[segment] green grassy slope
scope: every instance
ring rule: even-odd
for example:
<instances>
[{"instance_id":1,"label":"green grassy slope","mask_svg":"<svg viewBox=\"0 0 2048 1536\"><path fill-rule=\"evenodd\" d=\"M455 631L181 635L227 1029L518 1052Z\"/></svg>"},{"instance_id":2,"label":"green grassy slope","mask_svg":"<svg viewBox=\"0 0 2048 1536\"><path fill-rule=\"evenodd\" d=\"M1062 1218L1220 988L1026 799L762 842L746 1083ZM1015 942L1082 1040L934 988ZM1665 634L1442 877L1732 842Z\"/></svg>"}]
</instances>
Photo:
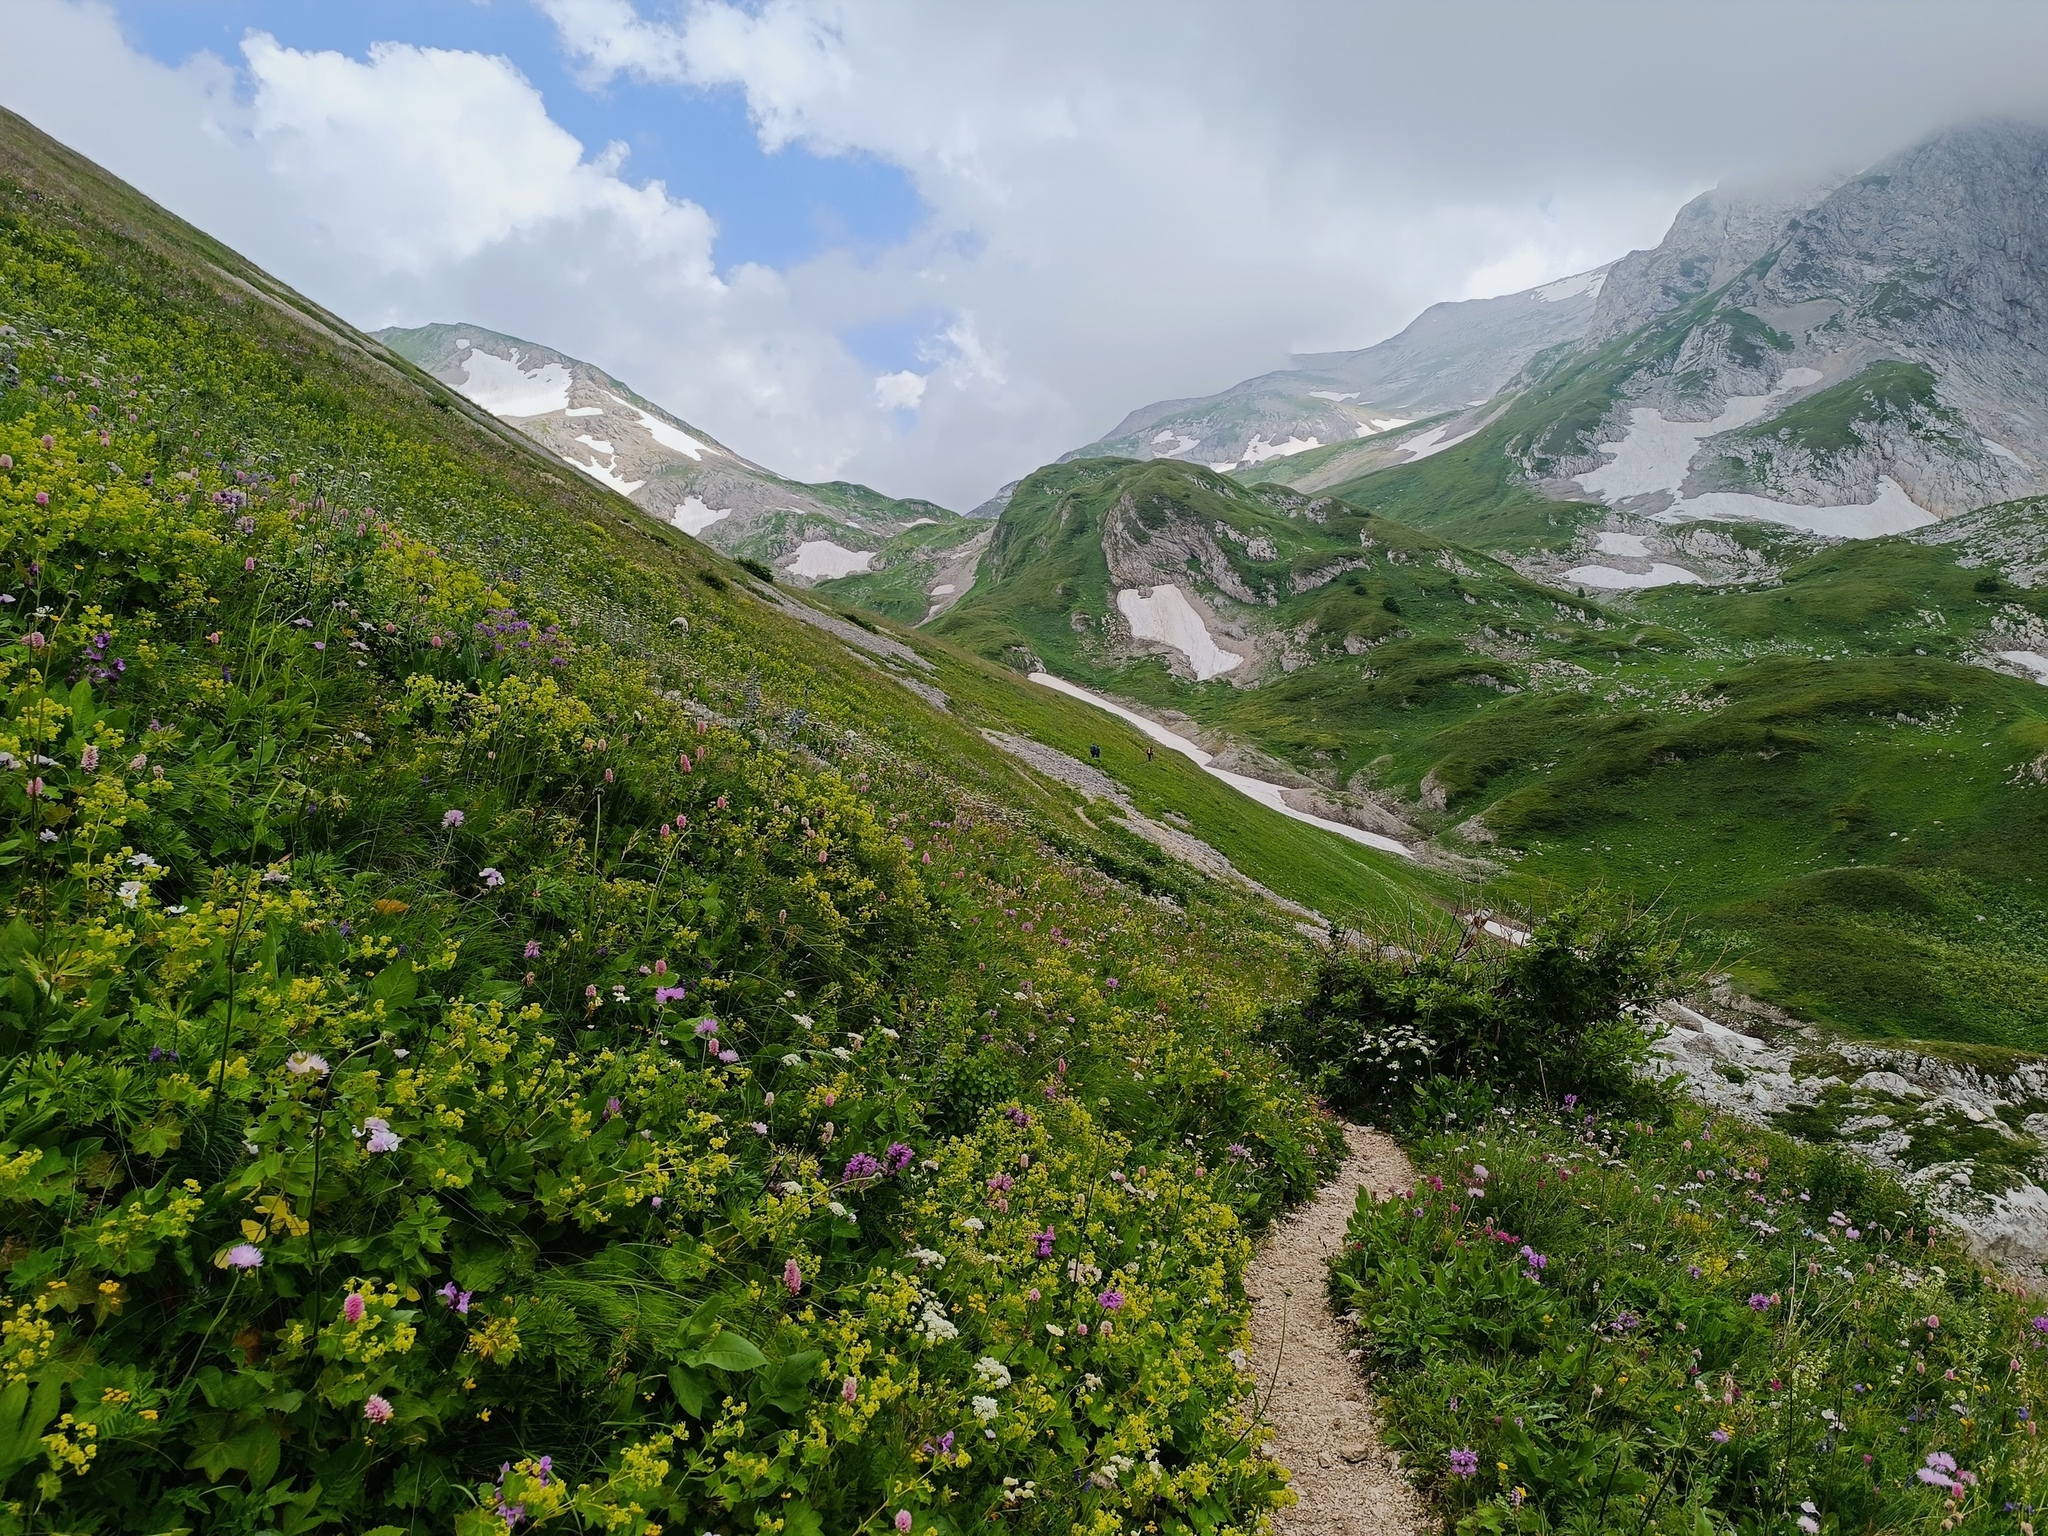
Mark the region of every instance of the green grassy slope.
<instances>
[{"instance_id":1,"label":"green grassy slope","mask_svg":"<svg viewBox=\"0 0 2048 1536\"><path fill-rule=\"evenodd\" d=\"M1096 461L1044 469L1020 486L974 592L934 627L991 658L1038 657L1064 676L1213 725L1329 781L1361 781L1408 798L1425 824L1444 827L1478 815L1502 864L1495 895L1540 903L1600 880L1692 913L1705 962L1728 965L1758 994L1854 1032L2048 1049L2048 945L2043 942L2048 809L2035 776L2048 693L1970 663L1995 624L2017 629L2048 616L2043 594L2002 583L1969 549L1898 538L1836 546L1792 563L1777 586L1721 589L1673 587L1595 604L1529 583L1492 560L1413 527L1324 498L1315 523L1276 486L1242 488L1186 465ZM1133 659L1099 637L1112 600L1102 532L1121 504L1143 524L1230 528L1274 541L1271 560L1250 560L1240 541L1223 540L1239 579L1275 602L1247 621L1295 635L1296 670L1271 672L1252 687L1178 681L1158 659ZM1485 496L1462 486L1456 449L1425 462L1433 494ZM1509 518L1519 497L1496 444L1485 464ZM1295 579L1339 559L1367 563L1301 593ZM1574 517L1573 508L1535 502L1544 520ZM1500 524L1439 515L1437 522L1498 531ZM1881 886L1858 872L1875 865L1897 876Z\"/></svg>"},{"instance_id":2,"label":"green grassy slope","mask_svg":"<svg viewBox=\"0 0 2048 1536\"><path fill-rule=\"evenodd\" d=\"M1080 733L1076 709L944 646L878 656L789 616L735 566L543 458L526 441L11 116L0 124L0 947L0 1480L6 1529L505 1531L510 1508L557 1527L836 1530L958 1530L1009 1514L1038 1524L1247 1530L1281 1485L1250 1446L1228 1351L1244 1339L1243 1230L1310 1186L1332 1151L1328 1123L1252 1038L1260 1011L1294 986L1302 942L1268 906L1188 874L989 745L982 722ZM1124 1453L1159 1471L1092 1484L1072 1472ZM955 690L961 707L938 707L891 672Z\"/></svg>"}]
</instances>

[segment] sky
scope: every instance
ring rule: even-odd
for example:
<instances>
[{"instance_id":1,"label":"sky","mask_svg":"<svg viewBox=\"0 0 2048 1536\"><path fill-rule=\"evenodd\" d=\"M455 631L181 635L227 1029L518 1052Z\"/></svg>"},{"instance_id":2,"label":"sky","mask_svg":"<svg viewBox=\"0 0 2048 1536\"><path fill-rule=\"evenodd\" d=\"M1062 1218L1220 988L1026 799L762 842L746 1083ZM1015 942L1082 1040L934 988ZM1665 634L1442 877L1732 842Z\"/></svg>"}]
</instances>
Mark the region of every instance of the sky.
<instances>
[{"instance_id":1,"label":"sky","mask_svg":"<svg viewBox=\"0 0 2048 1536\"><path fill-rule=\"evenodd\" d=\"M1945 124L1998 113L2048 120L2048 4L1725 0L1432 0L1428 3L980 0L5 0L0 101L360 327L471 322L591 360L746 456L798 479L847 478L964 509L1156 399L1207 394L1309 352L1364 346L1396 332L1430 303L1516 291L1655 244L1683 201L1718 182L1775 180L1859 169Z\"/></svg>"}]
</instances>

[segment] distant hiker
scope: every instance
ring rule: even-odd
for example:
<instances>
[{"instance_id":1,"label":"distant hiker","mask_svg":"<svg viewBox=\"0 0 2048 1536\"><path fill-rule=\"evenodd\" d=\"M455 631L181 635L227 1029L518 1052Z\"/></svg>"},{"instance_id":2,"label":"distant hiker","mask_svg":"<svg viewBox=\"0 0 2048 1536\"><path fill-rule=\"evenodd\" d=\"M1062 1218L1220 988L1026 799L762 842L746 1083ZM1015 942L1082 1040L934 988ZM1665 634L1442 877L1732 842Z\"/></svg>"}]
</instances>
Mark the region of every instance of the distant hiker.
<instances>
[{"instance_id":1,"label":"distant hiker","mask_svg":"<svg viewBox=\"0 0 2048 1536\"><path fill-rule=\"evenodd\" d=\"M1099 744L1090 743L1090 754L1092 759L1099 760L1101 756L1101 750Z\"/></svg>"},{"instance_id":2,"label":"distant hiker","mask_svg":"<svg viewBox=\"0 0 2048 1536\"><path fill-rule=\"evenodd\" d=\"M1154 749L1152 745L1148 743L1146 747L1146 762L1151 763L1154 757Z\"/></svg>"}]
</instances>

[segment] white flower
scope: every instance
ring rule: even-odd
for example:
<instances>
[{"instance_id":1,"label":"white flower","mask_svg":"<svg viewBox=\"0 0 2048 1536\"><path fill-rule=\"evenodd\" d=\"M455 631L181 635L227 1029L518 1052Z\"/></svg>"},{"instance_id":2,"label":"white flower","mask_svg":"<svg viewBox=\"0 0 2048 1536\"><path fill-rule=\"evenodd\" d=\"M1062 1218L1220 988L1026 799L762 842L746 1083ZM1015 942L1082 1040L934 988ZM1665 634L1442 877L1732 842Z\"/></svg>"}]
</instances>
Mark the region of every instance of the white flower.
<instances>
[{"instance_id":1,"label":"white flower","mask_svg":"<svg viewBox=\"0 0 2048 1536\"><path fill-rule=\"evenodd\" d=\"M900 1040L900 1033L892 1028L884 1027L879 1032L886 1038L892 1041Z\"/></svg>"},{"instance_id":2,"label":"white flower","mask_svg":"<svg viewBox=\"0 0 2048 1536\"><path fill-rule=\"evenodd\" d=\"M926 1247L919 1247L911 1250L910 1255L921 1267L944 1267L946 1261L944 1255Z\"/></svg>"},{"instance_id":3,"label":"white flower","mask_svg":"<svg viewBox=\"0 0 2048 1536\"><path fill-rule=\"evenodd\" d=\"M976 1395L971 1400L971 1408L977 1419L986 1424L993 1421L1000 1413L1000 1405L994 1397Z\"/></svg>"},{"instance_id":4,"label":"white flower","mask_svg":"<svg viewBox=\"0 0 2048 1536\"><path fill-rule=\"evenodd\" d=\"M329 1065L323 1057L316 1053L299 1051L292 1054L286 1064L287 1070L296 1076L314 1075L324 1077L329 1073Z\"/></svg>"},{"instance_id":5,"label":"white flower","mask_svg":"<svg viewBox=\"0 0 2048 1536\"><path fill-rule=\"evenodd\" d=\"M137 853L130 856L127 861L131 867L143 869L153 869L159 867L154 859L145 853Z\"/></svg>"},{"instance_id":6,"label":"white flower","mask_svg":"<svg viewBox=\"0 0 2048 1536\"><path fill-rule=\"evenodd\" d=\"M794 1068L802 1065L802 1056L797 1053L789 1053L781 1058L781 1064L786 1067Z\"/></svg>"},{"instance_id":7,"label":"white flower","mask_svg":"<svg viewBox=\"0 0 2048 1536\"><path fill-rule=\"evenodd\" d=\"M852 1054L846 1047L833 1047L832 1054L836 1057L842 1060L851 1060Z\"/></svg>"},{"instance_id":8,"label":"white flower","mask_svg":"<svg viewBox=\"0 0 2048 1536\"><path fill-rule=\"evenodd\" d=\"M123 905L131 909L135 907L138 899L144 888L138 879L121 882L117 890L117 894Z\"/></svg>"},{"instance_id":9,"label":"white flower","mask_svg":"<svg viewBox=\"0 0 2048 1536\"><path fill-rule=\"evenodd\" d=\"M379 1116L368 1116L357 1134L361 1135L367 1132L366 1150L371 1153L385 1153L396 1150L403 1140L391 1128L387 1120Z\"/></svg>"},{"instance_id":10,"label":"white flower","mask_svg":"<svg viewBox=\"0 0 2048 1536\"><path fill-rule=\"evenodd\" d=\"M811 1016L801 1013L793 1015L793 1021L805 1027L811 1027L814 1021Z\"/></svg>"},{"instance_id":11,"label":"white flower","mask_svg":"<svg viewBox=\"0 0 2048 1536\"><path fill-rule=\"evenodd\" d=\"M985 1224L980 1218L970 1216L959 1223L963 1228L971 1232L979 1233L985 1230Z\"/></svg>"},{"instance_id":12,"label":"white flower","mask_svg":"<svg viewBox=\"0 0 2048 1536\"><path fill-rule=\"evenodd\" d=\"M996 1390L1009 1387L1012 1382L1011 1373L1005 1365L991 1356L984 1355L977 1360L975 1370L977 1384Z\"/></svg>"},{"instance_id":13,"label":"white flower","mask_svg":"<svg viewBox=\"0 0 2048 1536\"><path fill-rule=\"evenodd\" d=\"M938 1302L927 1300L924 1305L916 1331L928 1345L935 1345L957 1338L959 1329L946 1318Z\"/></svg>"}]
</instances>

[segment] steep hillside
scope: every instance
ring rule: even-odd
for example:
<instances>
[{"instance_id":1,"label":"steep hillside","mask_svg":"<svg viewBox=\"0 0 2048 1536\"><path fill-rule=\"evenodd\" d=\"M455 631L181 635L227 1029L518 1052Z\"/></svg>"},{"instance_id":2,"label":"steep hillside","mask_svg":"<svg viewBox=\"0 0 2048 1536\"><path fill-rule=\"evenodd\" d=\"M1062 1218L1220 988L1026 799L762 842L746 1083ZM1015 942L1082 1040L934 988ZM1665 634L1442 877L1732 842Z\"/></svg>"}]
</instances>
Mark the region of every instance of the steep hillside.
<instances>
[{"instance_id":1,"label":"steep hillside","mask_svg":"<svg viewBox=\"0 0 2048 1536\"><path fill-rule=\"evenodd\" d=\"M1141 763L1133 733L943 645L761 584L12 117L0 114L0 812L0 1328L0 1515L9 1530L622 1529L949 1530L1021 1509L1051 1527L1249 1528L1283 1491L1242 1405L1244 1231L1309 1189L1336 1149L1328 1121L1254 1033L1311 962L1290 910L1252 879L1347 912L1409 910L1416 891L1338 840L1221 794L1184 762Z\"/></svg>"},{"instance_id":2,"label":"steep hillside","mask_svg":"<svg viewBox=\"0 0 2048 1536\"><path fill-rule=\"evenodd\" d=\"M944 606L968 585L990 529L929 502L896 500L851 482L808 484L788 480L741 457L593 365L529 342L471 325L438 324L377 332L378 340L540 443L555 456L721 551L773 566L782 578L800 586L829 585L835 593L912 624Z\"/></svg>"},{"instance_id":3,"label":"steep hillside","mask_svg":"<svg viewBox=\"0 0 2048 1536\"><path fill-rule=\"evenodd\" d=\"M1317 465L1327 464L1340 449L1346 474L1380 463L1410 461L1455 432L1399 434L1402 428L1483 405L1540 353L1578 340L1590 323L1606 272L1598 268L1510 296L1434 305L1396 336L1362 350L1297 356L1288 370L1262 375L1211 397L1160 402L1134 411L1106 436L1065 458L1110 456L1200 463L1219 471L1254 471L1322 449Z\"/></svg>"},{"instance_id":4,"label":"steep hillside","mask_svg":"<svg viewBox=\"0 0 2048 1536\"><path fill-rule=\"evenodd\" d=\"M1581 520L1542 512L1542 500L1593 503L1627 515L1616 526L1668 554L1719 525L1763 524L1822 539L1888 534L2048 489L2048 288L2048 234L2040 192L2048 182L2048 129L1991 123L1943 133L1820 195L1747 200L1714 193L1687 206L1658 250L1634 253L1614 266L1583 347L1542 360L1482 431L1426 464L1365 471L1343 482L1309 472L1298 481L1496 546L1567 554Z\"/></svg>"}]
</instances>

